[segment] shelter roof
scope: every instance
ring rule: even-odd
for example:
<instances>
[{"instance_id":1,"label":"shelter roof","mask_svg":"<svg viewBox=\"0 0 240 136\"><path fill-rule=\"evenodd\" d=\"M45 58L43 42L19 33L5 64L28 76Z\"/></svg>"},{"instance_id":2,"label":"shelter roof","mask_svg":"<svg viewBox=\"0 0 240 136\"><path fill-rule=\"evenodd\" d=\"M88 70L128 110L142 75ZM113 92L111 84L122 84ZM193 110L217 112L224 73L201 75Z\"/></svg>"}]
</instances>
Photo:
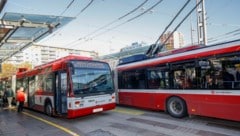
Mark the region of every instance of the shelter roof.
<instances>
[{"instance_id":1,"label":"shelter roof","mask_svg":"<svg viewBox=\"0 0 240 136\"><path fill-rule=\"evenodd\" d=\"M61 16L45 15L29 14L13 13L9 12L4 14L2 18L0 20L0 63L8 59L19 52L27 48L33 44L39 41L45 37L49 35L54 31L60 28L68 23L74 19L73 17L65 17Z\"/></svg>"}]
</instances>

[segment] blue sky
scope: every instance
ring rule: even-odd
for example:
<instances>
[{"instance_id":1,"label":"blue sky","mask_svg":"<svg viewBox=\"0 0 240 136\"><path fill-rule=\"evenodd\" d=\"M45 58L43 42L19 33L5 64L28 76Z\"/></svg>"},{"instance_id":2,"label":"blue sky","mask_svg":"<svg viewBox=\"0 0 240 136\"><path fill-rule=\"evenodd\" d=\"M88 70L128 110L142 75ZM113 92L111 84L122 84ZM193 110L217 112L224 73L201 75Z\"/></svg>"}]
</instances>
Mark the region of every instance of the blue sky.
<instances>
[{"instance_id":1,"label":"blue sky","mask_svg":"<svg viewBox=\"0 0 240 136\"><path fill-rule=\"evenodd\" d=\"M130 45L134 42L144 42L148 44L154 43L174 16L187 0L164 0L153 9L142 16L126 23L126 21L140 14L160 0L149 0L139 9L125 18L118 20L117 19L132 10L145 1L146 0L94 0L90 6L80 14L80 11L92 0L75 0L69 8L66 7L73 1L71 0L8 0L8 1L1 15L5 12L15 12L32 14L57 15L76 17L73 21L68 24L40 42L40 44L58 47L64 47L85 50L93 50L99 52L100 55L112 53L117 51L121 48ZM205 3L207 15L207 30L208 38L213 38L211 43L222 41L236 39L240 37L240 31L228 34L229 32L240 29L240 0L205 0ZM186 45L190 45L191 34L190 36L191 28L191 23L196 31L196 12L193 13L181 26L177 31L183 33ZM196 0L192 0L184 11L168 30L169 31L173 30L181 20L190 10L196 4ZM194 30L193 37L194 41L197 42L197 34ZM100 28L114 21L115 22L101 30L97 31Z\"/></svg>"}]
</instances>

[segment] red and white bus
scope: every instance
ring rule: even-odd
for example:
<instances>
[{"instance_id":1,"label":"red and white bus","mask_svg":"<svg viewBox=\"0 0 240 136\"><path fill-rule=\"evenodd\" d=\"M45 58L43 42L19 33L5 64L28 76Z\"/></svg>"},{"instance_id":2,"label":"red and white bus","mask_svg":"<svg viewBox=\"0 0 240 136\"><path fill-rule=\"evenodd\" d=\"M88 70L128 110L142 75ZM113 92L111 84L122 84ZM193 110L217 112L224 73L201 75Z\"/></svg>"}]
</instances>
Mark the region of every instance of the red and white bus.
<instances>
[{"instance_id":1,"label":"red and white bus","mask_svg":"<svg viewBox=\"0 0 240 136\"><path fill-rule=\"evenodd\" d=\"M27 99L25 102L24 106L31 109L44 112L48 115L53 116L60 116L70 118L74 118L80 116L86 115L103 111L110 110L115 108L115 93L114 89L113 80L110 67L107 63L93 60L89 57L85 57L73 55L70 55L49 63L38 66L31 70L22 71L17 73L16 78L16 84L17 88L23 86L25 90Z\"/></svg>"},{"instance_id":2,"label":"red and white bus","mask_svg":"<svg viewBox=\"0 0 240 136\"><path fill-rule=\"evenodd\" d=\"M156 57L128 63L126 62L127 58L125 58L123 64L119 64L116 69L118 77L116 76L118 83L117 97L118 97L117 103L132 106L155 110L163 110L169 113L171 116L179 118L189 115L198 115L219 118L237 121L240 121L240 44L240 40L234 41L202 47L203 46L186 47L183 49L177 49L164 54L162 53ZM129 60L134 61L131 57Z\"/></svg>"}]
</instances>

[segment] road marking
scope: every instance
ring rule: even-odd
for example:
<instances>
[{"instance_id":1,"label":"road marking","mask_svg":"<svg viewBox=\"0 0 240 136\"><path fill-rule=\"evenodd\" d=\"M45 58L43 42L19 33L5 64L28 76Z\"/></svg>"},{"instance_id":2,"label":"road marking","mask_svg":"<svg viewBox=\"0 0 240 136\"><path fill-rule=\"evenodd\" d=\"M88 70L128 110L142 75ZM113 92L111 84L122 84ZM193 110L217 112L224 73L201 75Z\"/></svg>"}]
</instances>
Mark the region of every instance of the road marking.
<instances>
[{"instance_id":1,"label":"road marking","mask_svg":"<svg viewBox=\"0 0 240 136\"><path fill-rule=\"evenodd\" d=\"M115 112L127 114L134 115L141 115L145 113L139 110L130 109L126 108L120 108L118 107L113 110Z\"/></svg>"},{"instance_id":2,"label":"road marking","mask_svg":"<svg viewBox=\"0 0 240 136\"><path fill-rule=\"evenodd\" d=\"M21 112L24 114L31 117L43 122L50 125L55 127L61 130L62 130L67 133L73 136L80 136L80 135L64 127L54 123L46 120L42 118L36 116L26 112Z\"/></svg>"}]
</instances>

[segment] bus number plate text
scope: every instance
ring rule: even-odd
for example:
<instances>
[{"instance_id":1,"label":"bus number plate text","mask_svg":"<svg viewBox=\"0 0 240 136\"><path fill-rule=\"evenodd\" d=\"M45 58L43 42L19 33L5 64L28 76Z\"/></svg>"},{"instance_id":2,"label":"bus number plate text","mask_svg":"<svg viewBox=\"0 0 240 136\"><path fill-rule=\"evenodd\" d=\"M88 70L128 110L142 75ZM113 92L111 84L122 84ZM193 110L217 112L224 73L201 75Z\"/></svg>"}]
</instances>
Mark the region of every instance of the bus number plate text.
<instances>
[{"instance_id":1,"label":"bus number plate text","mask_svg":"<svg viewBox=\"0 0 240 136\"><path fill-rule=\"evenodd\" d=\"M95 108L97 109L93 109L93 113L99 112L103 111L103 108Z\"/></svg>"}]
</instances>

